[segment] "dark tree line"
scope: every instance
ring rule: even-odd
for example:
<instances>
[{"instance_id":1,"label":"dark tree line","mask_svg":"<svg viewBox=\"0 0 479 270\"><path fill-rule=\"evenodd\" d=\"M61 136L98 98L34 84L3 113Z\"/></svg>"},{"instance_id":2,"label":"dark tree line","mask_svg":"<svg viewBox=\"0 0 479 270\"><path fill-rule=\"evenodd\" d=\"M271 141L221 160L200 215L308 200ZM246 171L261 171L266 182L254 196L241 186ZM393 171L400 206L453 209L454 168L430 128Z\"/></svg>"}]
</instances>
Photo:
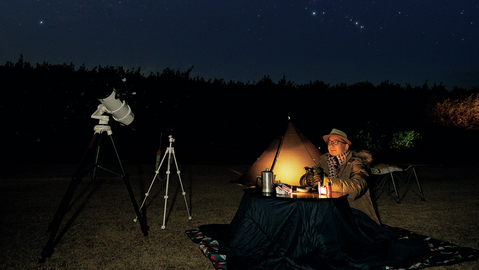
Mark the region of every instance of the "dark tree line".
<instances>
[{"instance_id":1,"label":"dark tree line","mask_svg":"<svg viewBox=\"0 0 479 270\"><path fill-rule=\"evenodd\" d=\"M329 132L333 127L345 130L350 134L357 134L361 131L388 133L404 130L420 130L438 124L430 112L437 103L478 92L478 89L459 89L448 90L442 85L403 86L385 81L376 86L368 82L360 82L350 85L330 85L318 80L305 84L296 84L284 78L274 83L268 75L258 81L248 83L191 77L192 68L185 71L166 69L161 72L143 75L140 69L128 70L121 67L97 67L90 70L82 66L75 68L73 64L54 65L47 63L32 65L20 58L17 63L8 62L0 67L3 95L0 107L2 118L0 122L3 135L11 143L51 142L60 136L74 138L85 136L90 133L97 121L89 118L98 105L96 84L107 81L113 84L126 77L126 87L117 90L122 98L127 101L136 116L132 128L141 133L144 141L157 140L161 133L171 133L195 143L241 145L253 143L268 143L278 131L282 131L288 116L315 143L320 143L322 135Z\"/></svg>"}]
</instances>

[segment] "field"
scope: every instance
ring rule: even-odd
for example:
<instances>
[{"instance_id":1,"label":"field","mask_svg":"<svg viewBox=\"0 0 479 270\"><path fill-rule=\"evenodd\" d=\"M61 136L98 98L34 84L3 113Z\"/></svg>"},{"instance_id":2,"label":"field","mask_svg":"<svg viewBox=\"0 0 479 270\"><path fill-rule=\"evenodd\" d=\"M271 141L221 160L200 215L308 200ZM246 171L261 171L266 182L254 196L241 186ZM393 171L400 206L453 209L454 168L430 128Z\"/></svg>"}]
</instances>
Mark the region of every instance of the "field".
<instances>
[{"instance_id":1,"label":"field","mask_svg":"<svg viewBox=\"0 0 479 270\"><path fill-rule=\"evenodd\" d=\"M222 224L229 223L233 217L239 204L244 187L230 183L250 166L245 164L205 163L179 164L189 206L193 219L189 221L175 168L173 167L170 180L166 225L166 229L162 230L165 184L165 175L159 174L163 179L155 181L147 201L147 221L150 228L148 237L143 235L138 223L132 222L136 215L122 179L102 171L93 183L89 177L85 178L76 190L72 206L64 220L59 232L60 237L52 256L43 263L37 263L49 236L46 230L65 192L77 165L73 163L58 163L15 164L4 166L0 183L0 211L1 215L0 230L0 269L7 269L213 269L212 264L203 255L198 246L188 239L184 231L201 225L217 223ZM462 246L479 249L479 184L477 177L479 170L478 166L458 167L430 166L417 166L417 171L427 201L422 201L412 193L408 193L402 203L398 204L390 197L383 195L376 202L383 224L403 228ZM140 203L154 176L154 164L136 164L130 163L125 165L137 200ZM479 269L479 260L454 265L437 267L432 269Z\"/></svg>"}]
</instances>

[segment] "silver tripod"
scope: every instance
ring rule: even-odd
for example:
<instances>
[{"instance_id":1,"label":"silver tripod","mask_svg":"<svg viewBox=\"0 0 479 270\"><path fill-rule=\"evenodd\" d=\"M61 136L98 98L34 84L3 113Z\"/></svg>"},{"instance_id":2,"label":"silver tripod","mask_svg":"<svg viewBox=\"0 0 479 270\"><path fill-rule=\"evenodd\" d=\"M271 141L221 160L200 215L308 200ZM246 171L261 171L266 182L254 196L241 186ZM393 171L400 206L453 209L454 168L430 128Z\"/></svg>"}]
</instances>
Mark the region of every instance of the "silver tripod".
<instances>
[{"instance_id":1,"label":"silver tripod","mask_svg":"<svg viewBox=\"0 0 479 270\"><path fill-rule=\"evenodd\" d=\"M165 229L167 207L169 180L170 173L171 157L173 155L174 160L176 167L180 185L182 190L182 194L184 198L185 203L188 215L188 219L190 220L192 219L189 208L187 203L186 194L184 190L179 169L178 166L175 154L174 147L172 147L172 143L176 140L169 134L169 146L166 151L157 169L154 177L147 192L145 193L145 197L140 207L140 210L143 210L143 207L149 195L149 193L155 181L158 176L160 169L167 155L168 155L168 161L166 175L167 175L166 182L166 187L164 199L165 199L164 207L163 224L161 229ZM134 222L137 222L138 217L134 218Z\"/></svg>"}]
</instances>

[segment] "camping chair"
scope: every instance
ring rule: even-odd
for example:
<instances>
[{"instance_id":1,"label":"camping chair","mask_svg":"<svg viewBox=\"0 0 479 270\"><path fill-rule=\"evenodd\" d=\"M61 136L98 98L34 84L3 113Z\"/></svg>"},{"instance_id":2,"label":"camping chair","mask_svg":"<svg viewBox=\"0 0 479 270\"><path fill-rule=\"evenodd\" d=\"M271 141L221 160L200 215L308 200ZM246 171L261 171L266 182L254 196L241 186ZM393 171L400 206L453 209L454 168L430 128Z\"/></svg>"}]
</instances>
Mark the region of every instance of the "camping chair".
<instances>
[{"instance_id":1,"label":"camping chair","mask_svg":"<svg viewBox=\"0 0 479 270\"><path fill-rule=\"evenodd\" d=\"M379 169L371 168L371 172L375 177L375 187L372 188L372 198L375 202L383 192L395 199L399 205L403 199L410 188L417 196L419 196L423 202L425 200L424 195L415 170L414 166L410 165L406 169L402 169L397 167L388 167L383 169ZM414 176L417 184L417 188L413 185L411 185L411 181ZM391 194L395 193L395 197ZM393 189L390 188L392 184Z\"/></svg>"}]
</instances>

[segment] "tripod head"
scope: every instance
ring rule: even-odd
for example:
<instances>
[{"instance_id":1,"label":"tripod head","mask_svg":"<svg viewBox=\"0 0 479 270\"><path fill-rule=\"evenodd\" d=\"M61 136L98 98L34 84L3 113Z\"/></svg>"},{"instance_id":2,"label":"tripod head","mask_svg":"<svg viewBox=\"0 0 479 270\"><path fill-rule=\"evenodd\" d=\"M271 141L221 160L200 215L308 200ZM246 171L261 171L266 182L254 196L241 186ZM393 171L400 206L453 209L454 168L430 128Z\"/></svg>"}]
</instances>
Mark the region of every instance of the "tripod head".
<instances>
[{"instance_id":1,"label":"tripod head","mask_svg":"<svg viewBox=\"0 0 479 270\"><path fill-rule=\"evenodd\" d=\"M111 128L108 123L110 119L110 115L105 115L103 114L109 111L106 108L103 104L100 104L97 108L97 109L91 116L91 118L99 120L99 124L94 127L94 133L96 134L100 134L103 132L107 132L111 136L112 132Z\"/></svg>"},{"instance_id":2,"label":"tripod head","mask_svg":"<svg viewBox=\"0 0 479 270\"><path fill-rule=\"evenodd\" d=\"M107 132L108 135L112 135L112 131L110 126L109 125L105 125L101 124L102 125L95 125L94 130L94 134L100 134L104 132Z\"/></svg>"}]
</instances>

